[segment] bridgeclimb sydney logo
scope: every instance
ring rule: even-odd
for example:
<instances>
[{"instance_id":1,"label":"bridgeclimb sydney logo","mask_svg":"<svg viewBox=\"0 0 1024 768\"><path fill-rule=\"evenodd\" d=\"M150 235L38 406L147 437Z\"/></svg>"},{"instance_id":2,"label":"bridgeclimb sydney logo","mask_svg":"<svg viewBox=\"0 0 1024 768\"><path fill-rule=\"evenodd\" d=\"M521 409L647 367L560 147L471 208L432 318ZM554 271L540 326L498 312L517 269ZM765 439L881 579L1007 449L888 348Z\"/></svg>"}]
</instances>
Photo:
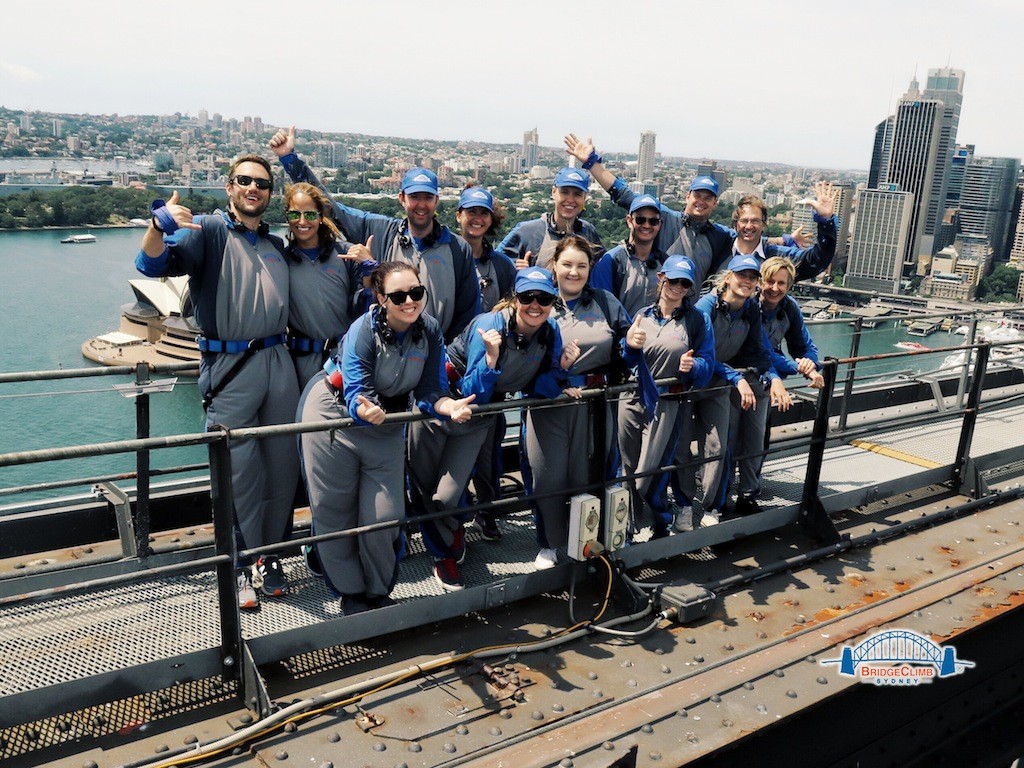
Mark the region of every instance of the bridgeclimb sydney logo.
<instances>
[{"instance_id":1,"label":"bridgeclimb sydney logo","mask_svg":"<svg viewBox=\"0 0 1024 768\"><path fill-rule=\"evenodd\" d=\"M939 645L927 637L911 630L891 629L876 633L855 646L843 646L841 658L820 660L823 665L839 664L839 675L879 686L914 686L961 674L965 669L975 667L974 662L958 659L955 647Z\"/></svg>"}]
</instances>

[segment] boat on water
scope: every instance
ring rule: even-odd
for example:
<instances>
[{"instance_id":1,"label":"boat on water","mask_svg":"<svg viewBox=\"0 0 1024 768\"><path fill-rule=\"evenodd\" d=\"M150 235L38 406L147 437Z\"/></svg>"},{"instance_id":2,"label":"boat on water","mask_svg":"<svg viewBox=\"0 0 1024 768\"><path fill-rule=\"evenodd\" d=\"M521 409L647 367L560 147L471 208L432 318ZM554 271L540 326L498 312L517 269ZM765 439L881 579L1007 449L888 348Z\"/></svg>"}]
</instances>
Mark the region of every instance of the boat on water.
<instances>
[{"instance_id":1,"label":"boat on water","mask_svg":"<svg viewBox=\"0 0 1024 768\"><path fill-rule=\"evenodd\" d=\"M905 350L912 351L924 351L930 348L920 342L906 341L895 342L894 347Z\"/></svg>"},{"instance_id":2,"label":"boat on water","mask_svg":"<svg viewBox=\"0 0 1024 768\"><path fill-rule=\"evenodd\" d=\"M196 340L200 330L193 317L193 309L189 294L187 276L162 278L140 278L128 280L137 301L123 306L118 329L89 339L82 344L82 355L92 361L111 366L135 365L143 361L151 365L163 363L199 362L201 355Z\"/></svg>"},{"instance_id":3,"label":"boat on water","mask_svg":"<svg viewBox=\"0 0 1024 768\"><path fill-rule=\"evenodd\" d=\"M92 234L87 233L85 234L77 234L61 239L60 243L67 244L84 244L97 242L96 236Z\"/></svg>"}]
</instances>

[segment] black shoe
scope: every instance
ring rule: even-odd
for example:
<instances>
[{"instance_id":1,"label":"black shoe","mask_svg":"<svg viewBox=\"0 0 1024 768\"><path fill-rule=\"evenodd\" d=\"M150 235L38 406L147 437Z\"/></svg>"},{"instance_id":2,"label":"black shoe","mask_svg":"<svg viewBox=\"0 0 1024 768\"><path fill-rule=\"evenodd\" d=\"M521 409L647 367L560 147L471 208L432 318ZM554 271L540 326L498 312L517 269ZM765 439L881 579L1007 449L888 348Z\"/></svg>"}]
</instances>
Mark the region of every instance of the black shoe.
<instances>
[{"instance_id":1,"label":"black shoe","mask_svg":"<svg viewBox=\"0 0 1024 768\"><path fill-rule=\"evenodd\" d=\"M481 538L487 541L500 541L502 537L502 533L492 514L480 512L476 515L471 526L480 533Z\"/></svg>"},{"instance_id":2,"label":"black shoe","mask_svg":"<svg viewBox=\"0 0 1024 768\"><path fill-rule=\"evenodd\" d=\"M734 510L735 514L742 516L747 516L756 514L762 511L758 503L754 498L738 497L735 503Z\"/></svg>"},{"instance_id":3,"label":"black shoe","mask_svg":"<svg viewBox=\"0 0 1024 768\"><path fill-rule=\"evenodd\" d=\"M343 614L346 616L357 614L370 610L373 606L369 603L365 594L348 594L342 595L342 600L341 605Z\"/></svg>"},{"instance_id":4,"label":"black shoe","mask_svg":"<svg viewBox=\"0 0 1024 768\"><path fill-rule=\"evenodd\" d=\"M383 608L399 604L398 602L389 595L377 596L366 595L366 600L373 609Z\"/></svg>"},{"instance_id":5,"label":"black shoe","mask_svg":"<svg viewBox=\"0 0 1024 768\"><path fill-rule=\"evenodd\" d=\"M259 577L253 581L258 581L260 592L266 597L279 597L285 595L288 591L288 584L278 556L274 555L267 555L259 558L254 567Z\"/></svg>"}]
</instances>

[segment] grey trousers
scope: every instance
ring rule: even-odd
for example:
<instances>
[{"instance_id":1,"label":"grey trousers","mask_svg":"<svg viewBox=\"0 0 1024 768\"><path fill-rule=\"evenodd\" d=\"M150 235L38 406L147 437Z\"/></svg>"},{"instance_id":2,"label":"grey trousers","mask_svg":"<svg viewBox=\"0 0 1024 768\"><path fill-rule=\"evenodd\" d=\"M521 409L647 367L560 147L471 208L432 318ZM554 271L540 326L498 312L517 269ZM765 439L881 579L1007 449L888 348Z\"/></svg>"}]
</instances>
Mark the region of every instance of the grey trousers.
<instances>
[{"instance_id":1,"label":"grey trousers","mask_svg":"<svg viewBox=\"0 0 1024 768\"><path fill-rule=\"evenodd\" d=\"M730 397L735 388L725 389L727 383L715 377L707 390L695 392L692 400L693 422L693 433L696 437L697 455L704 462L695 468L683 468L678 471L677 479L682 492L691 500L699 499L703 511L721 510L724 500L723 479L726 467L725 449L727 445L730 415ZM690 444L688 440L679 454L684 457L690 456ZM701 482L699 495L697 488L697 479Z\"/></svg>"},{"instance_id":2,"label":"grey trousers","mask_svg":"<svg viewBox=\"0 0 1024 768\"><path fill-rule=\"evenodd\" d=\"M757 453L764 449L764 438L770 401L770 396L760 381L747 378L757 398L755 407L748 411L741 410L739 392L734 387L730 394L730 412L729 443L730 453L739 469L739 483L736 495L747 498L753 498L760 495L760 469L764 459L760 456L735 459ZM730 464L729 480L732 477Z\"/></svg>"}]
</instances>

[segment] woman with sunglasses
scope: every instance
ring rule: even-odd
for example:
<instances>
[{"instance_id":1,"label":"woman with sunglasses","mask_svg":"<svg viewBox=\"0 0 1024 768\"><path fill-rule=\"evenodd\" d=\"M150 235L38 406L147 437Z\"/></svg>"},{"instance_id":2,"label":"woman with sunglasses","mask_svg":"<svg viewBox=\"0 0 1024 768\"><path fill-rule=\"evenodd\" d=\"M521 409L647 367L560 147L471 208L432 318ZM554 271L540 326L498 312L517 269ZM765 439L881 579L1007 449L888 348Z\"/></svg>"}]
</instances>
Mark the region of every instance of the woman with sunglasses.
<instances>
[{"instance_id":1,"label":"woman with sunglasses","mask_svg":"<svg viewBox=\"0 0 1024 768\"><path fill-rule=\"evenodd\" d=\"M579 344L574 342L564 345L558 327L550 317L557 295L551 272L534 267L518 271L514 285L514 295L503 300L489 313L479 315L448 348L453 395L461 397L475 396L477 404L501 401L508 395L520 392L533 397L558 397L562 392L577 397L579 392L568 387L568 371L579 356ZM464 429L425 421L426 429L418 430L410 442L410 453L418 458L412 469L413 484L438 509L454 509L468 482L474 457L486 438L487 426L479 423L476 429ZM438 520L420 522L425 544L435 559L435 576L447 591L462 589L463 583L458 567L466 552L461 518L455 515ZM485 416L483 420L492 421L495 416ZM434 468L433 476L425 468Z\"/></svg>"},{"instance_id":2,"label":"woman with sunglasses","mask_svg":"<svg viewBox=\"0 0 1024 768\"><path fill-rule=\"evenodd\" d=\"M585 485L590 481L591 452L589 448L593 442L606 470L610 470L613 457L614 425L610 409L604 422L609 427L604 436L590 437L591 412L590 403L527 411L524 421L527 461L522 468L529 489L540 497L534 502L540 550L534 563L538 569L552 568L565 558L568 541L568 502L570 494L548 496L553 492ZM550 262L559 296L552 314L563 338L575 339L580 347L580 355L573 367L568 385L575 388L601 387L624 380L626 369L621 357L621 342L630 326L631 318L619 301L609 291L593 289L588 283L594 258L592 243L578 236L569 236L558 242Z\"/></svg>"},{"instance_id":3,"label":"woman with sunglasses","mask_svg":"<svg viewBox=\"0 0 1024 768\"><path fill-rule=\"evenodd\" d=\"M716 277L713 290L699 299L696 307L708 316L714 329L716 362L712 390L707 397L694 403L699 452L704 462L698 469L702 486L702 527L717 524L726 501L732 478L733 456L739 456L739 493L735 510L740 515L758 511L755 499L760 492L758 472L769 400L766 383L770 386L771 397L785 411L791 400L772 365L758 300L761 260L756 252L739 252L730 261L726 270ZM693 473L685 470L679 480L684 492L693 488ZM687 504L677 516L677 528L686 526L680 519L692 508ZM737 213L748 209L738 206Z\"/></svg>"},{"instance_id":4,"label":"woman with sunglasses","mask_svg":"<svg viewBox=\"0 0 1024 768\"><path fill-rule=\"evenodd\" d=\"M705 387L710 379L714 364L715 337L708 318L692 306L688 298L694 282L694 265L686 256L668 256L658 275L657 301L637 312L624 340L625 363L638 367L639 390L620 404L619 435L623 474L649 473L661 466L675 463L678 445L689 445L690 404L688 399L680 399L685 392ZM653 536L658 538L668 535L673 519L666 497L669 473L643 475L632 482L633 495L632 532L638 530L637 519L645 501L653 512ZM655 380L675 378L675 383L658 385Z\"/></svg>"},{"instance_id":5,"label":"woman with sunglasses","mask_svg":"<svg viewBox=\"0 0 1024 768\"><path fill-rule=\"evenodd\" d=\"M492 243L504 220L504 211L488 190L471 183L462 191L455 216L461 235L472 251L479 281L481 297L481 312L489 312L499 300L512 292L516 269L511 260L493 247ZM488 434L476 459L473 481L476 503L492 502L497 498L501 473L501 443L506 427L505 415L500 413L487 420ZM486 541L499 541L502 533L493 514L479 511L472 524Z\"/></svg>"},{"instance_id":6,"label":"woman with sunglasses","mask_svg":"<svg viewBox=\"0 0 1024 768\"><path fill-rule=\"evenodd\" d=\"M645 194L635 198L630 205L626 220L629 231L628 239L604 254L594 267L590 282L593 287L609 291L619 299L631 316L656 300L659 281L658 273L667 256L656 244L662 225L660 203L653 196Z\"/></svg>"},{"instance_id":7,"label":"woman with sunglasses","mask_svg":"<svg viewBox=\"0 0 1024 768\"><path fill-rule=\"evenodd\" d=\"M288 225L289 291L290 295L288 344L302 388L322 368L323 364L347 331L352 321L354 293L364 287L369 287L369 274L376 265L366 245L348 244L331 215L331 202L321 190L307 183L299 183L287 187L284 194L285 215Z\"/></svg>"},{"instance_id":8,"label":"woman with sunglasses","mask_svg":"<svg viewBox=\"0 0 1024 768\"><path fill-rule=\"evenodd\" d=\"M388 414L409 411L411 397L421 411L460 423L470 419L472 396L457 399L449 398L444 374L444 343L438 322L423 312L427 293L415 268L403 262L387 262L376 269L370 277L377 304L353 323L343 341L340 354L328 361L323 374L309 382L299 407L300 422L308 423L351 417L357 426L345 429L305 433L301 437L302 462L317 535L403 519L405 425L383 423ZM392 604L389 594L396 581L400 532L397 527L317 543L316 552L329 587L342 596L342 610L346 615Z\"/></svg>"}]
</instances>

